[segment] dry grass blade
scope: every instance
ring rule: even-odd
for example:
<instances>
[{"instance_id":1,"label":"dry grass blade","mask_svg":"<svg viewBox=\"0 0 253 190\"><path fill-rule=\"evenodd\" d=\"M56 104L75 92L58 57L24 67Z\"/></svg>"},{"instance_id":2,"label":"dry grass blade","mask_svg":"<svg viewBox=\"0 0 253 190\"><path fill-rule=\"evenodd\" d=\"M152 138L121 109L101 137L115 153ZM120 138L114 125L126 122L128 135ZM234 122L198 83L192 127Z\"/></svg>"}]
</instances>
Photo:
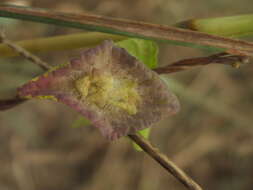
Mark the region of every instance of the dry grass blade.
<instances>
[{"instance_id":1,"label":"dry grass blade","mask_svg":"<svg viewBox=\"0 0 253 190\"><path fill-rule=\"evenodd\" d=\"M218 53L220 54L216 54L209 56L205 57L201 57L186 59L175 62L166 66L153 69L153 70L159 74L167 74L191 69L195 66L203 66L214 63L219 64L231 65L232 66L236 68L237 68L241 65L239 64L247 63L249 62L249 58L246 56L235 55L231 55L226 53Z\"/></svg>"}]
</instances>

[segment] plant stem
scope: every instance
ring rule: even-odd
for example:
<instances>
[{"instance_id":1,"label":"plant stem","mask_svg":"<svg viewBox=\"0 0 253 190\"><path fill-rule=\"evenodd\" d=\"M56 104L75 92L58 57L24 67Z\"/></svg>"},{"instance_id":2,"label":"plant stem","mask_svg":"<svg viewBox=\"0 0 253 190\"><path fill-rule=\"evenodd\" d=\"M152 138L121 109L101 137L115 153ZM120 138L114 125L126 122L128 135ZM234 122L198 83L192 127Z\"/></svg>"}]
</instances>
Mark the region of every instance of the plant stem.
<instances>
[{"instance_id":1,"label":"plant stem","mask_svg":"<svg viewBox=\"0 0 253 190\"><path fill-rule=\"evenodd\" d=\"M194 31L176 28L177 27L172 27L154 24L112 18L89 14L73 14L39 9L15 6L7 5L0 5L0 16L5 17L20 19L31 21L38 22L53 24L62 26L103 32L108 33L140 38L154 40L162 41L171 43L172 42L181 43L180 45L189 45L189 43L193 43L198 45L211 46L224 49L227 49L228 52L235 54L240 54L249 56L253 56L253 43L211 35Z\"/></svg>"},{"instance_id":2,"label":"plant stem","mask_svg":"<svg viewBox=\"0 0 253 190\"><path fill-rule=\"evenodd\" d=\"M12 108L20 104L25 102L27 100L23 99L18 98L20 97L17 97L13 98L4 100L0 100L0 111L4 111L8 109Z\"/></svg>"},{"instance_id":3,"label":"plant stem","mask_svg":"<svg viewBox=\"0 0 253 190\"><path fill-rule=\"evenodd\" d=\"M166 74L173 73L186 70L191 69L196 66L203 66L208 65L213 63L217 64L221 64L230 65L236 68L237 68L241 65L239 64L248 63L249 61L248 57L244 56L236 55L231 55L223 52L223 53L214 54L210 56L204 57L200 57L187 59L181 60L165 66L153 69L153 70L159 74Z\"/></svg>"},{"instance_id":4,"label":"plant stem","mask_svg":"<svg viewBox=\"0 0 253 190\"><path fill-rule=\"evenodd\" d=\"M179 27L180 27L197 31L204 32L210 34L229 37L239 37L243 36L252 35L253 33L253 14L249 14L247 15L243 15L224 17L213 18L199 19L193 19L184 21L177 24L175 25Z\"/></svg>"},{"instance_id":5,"label":"plant stem","mask_svg":"<svg viewBox=\"0 0 253 190\"><path fill-rule=\"evenodd\" d=\"M187 188L190 190L202 190L202 188L194 181L183 171L176 165L172 162L174 161L169 160L166 155L162 154L159 150L151 145L151 143L139 135L135 134L130 134L132 135L128 135L128 137L141 147L146 153L156 161L165 169L177 179Z\"/></svg>"},{"instance_id":6,"label":"plant stem","mask_svg":"<svg viewBox=\"0 0 253 190\"><path fill-rule=\"evenodd\" d=\"M87 47L91 47L96 45L107 39L111 39L115 41L126 39L126 37L117 35L114 35L96 32L88 32L84 33L80 33L74 34L64 35L53 37L41 38L29 40L25 40L17 42L14 43L32 53L50 52L63 50L67 50ZM0 44L0 53L1 51L0 57L10 57L19 55L19 53L8 46L8 45L4 44Z\"/></svg>"},{"instance_id":7,"label":"plant stem","mask_svg":"<svg viewBox=\"0 0 253 190\"><path fill-rule=\"evenodd\" d=\"M32 54L28 51L12 42L6 38L4 33L2 32L4 31L0 31L0 38L3 44L7 45L7 46L15 51L19 54L21 55L35 64L41 67L42 69L47 70L51 68L51 66L45 62L43 61L38 57Z\"/></svg>"}]
</instances>

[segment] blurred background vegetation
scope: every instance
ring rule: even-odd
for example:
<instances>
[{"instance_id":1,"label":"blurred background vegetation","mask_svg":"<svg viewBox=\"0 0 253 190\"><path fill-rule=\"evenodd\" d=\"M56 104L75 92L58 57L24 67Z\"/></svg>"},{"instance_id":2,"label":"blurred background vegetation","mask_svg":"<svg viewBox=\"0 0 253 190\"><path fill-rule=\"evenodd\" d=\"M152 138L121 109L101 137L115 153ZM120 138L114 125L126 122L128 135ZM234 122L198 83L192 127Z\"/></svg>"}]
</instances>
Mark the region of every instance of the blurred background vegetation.
<instances>
[{"instance_id":1,"label":"blurred background vegetation","mask_svg":"<svg viewBox=\"0 0 253 190\"><path fill-rule=\"evenodd\" d=\"M49 101L32 100L13 109L0 113L0 189L7 190L84 190L113 189L122 190L148 190L163 189L184 190L183 186L170 176L155 162L142 152L136 152L126 137L114 142L109 142L101 136L98 130L89 126L83 127L73 127L73 122L80 116L64 105ZM205 67L170 75L171 80L171 88L177 95L181 103L181 110L177 115L159 123L152 128L151 141L158 147L206 189L225 190L253 190L253 131L252 127L253 103L253 87L252 78L253 68L250 64L237 69L221 65L210 65ZM53 0L24 0L22 1L0 1L71 12L78 12L87 11L99 14L111 16L171 25L187 19L253 13L252 0L214 0L210 1L198 0L127 0L77 0L73 1ZM5 98L13 96L17 87L44 71L22 58L0 59L0 98ZM20 40L80 32L79 30L0 18L0 25L4 27L9 39L14 40ZM209 52L183 47L177 47L166 44L160 44L159 65L165 65L184 58L206 55ZM79 50L42 54L38 55L44 60L52 64L62 63L77 54Z\"/></svg>"}]
</instances>

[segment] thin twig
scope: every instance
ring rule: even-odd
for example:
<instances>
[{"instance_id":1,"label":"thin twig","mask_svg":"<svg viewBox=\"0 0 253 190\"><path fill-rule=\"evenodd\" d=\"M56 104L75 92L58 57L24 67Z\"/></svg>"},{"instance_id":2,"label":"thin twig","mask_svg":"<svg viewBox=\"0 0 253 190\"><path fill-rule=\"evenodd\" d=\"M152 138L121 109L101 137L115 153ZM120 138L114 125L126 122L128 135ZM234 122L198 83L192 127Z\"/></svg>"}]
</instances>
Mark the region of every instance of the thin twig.
<instances>
[{"instance_id":1,"label":"thin twig","mask_svg":"<svg viewBox=\"0 0 253 190\"><path fill-rule=\"evenodd\" d=\"M177 72L191 69L196 66L203 66L211 64L219 64L230 65L236 68L237 68L241 65L239 64L247 63L249 62L249 58L246 56L235 55L231 55L226 53L218 53L220 54L216 54L209 56L205 57L201 57L186 59L175 62L166 66L153 69L153 70L159 74L166 74L173 73Z\"/></svg>"},{"instance_id":2,"label":"thin twig","mask_svg":"<svg viewBox=\"0 0 253 190\"><path fill-rule=\"evenodd\" d=\"M5 44L21 55L25 58L29 60L33 63L39 66L44 70L47 70L51 68L51 66L45 62L43 61L38 57L32 54L23 48L7 39L4 33L3 29L1 29L0 32L0 41L4 44ZM6 111L4 110L10 109L28 100L26 99L21 98L17 96L15 98L4 100L0 100L0 111Z\"/></svg>"},{"instance_id":3,"label":"thin twig","mask_svg":"<svg viewBox=\"0 0 253 190\"><path fill-rule=\"evenodd\" d=\"M190 190L202 190L202 188L192 179L183 171L176 165L175 165L173 161L169 160L167 156L163 154L156 148L151 145L151 143L139 135L137 134L130 134L132 135L128 135L128 137L141 147L146 153L156 161L165 169L176 178L187 188Z\"/></svg>"},{"instance_id":4,"label":"thin twig","mask_svg":"<svg viewBox=\"0 0 253 190\"><path fill-rule=\"evenodd\" d=\"M13 18L31 21L51 24L75 28L83 29L127 36L132 37L162 41L170 43L180 43L180 45L187 45L192 47L197 44L199 45L210 46L218 48L226 49L229 53L242 55L253 56L253 43L248 42L241 40L233 39L211 35L195 31L162 25L119 19L112 18L91 14L86 13L78 14L59 12L43 9L39 9L28 7L23 7L8 5L0 5L0 16L4 17Z\"/></svg>"},{"instance_id":5,"label":"thin twig","mask_svg":"<svg viewBox=\"0 0 253 190\"><path fill-rule=\"evenodd\" d=\"M42 69L47 70L51 68L51 66L45 62L43 61L38 57L32 54L23 48L10 41L11 40L7 39L2 29L0 32L0 39L3 44L5 44L11 48L15 51L17 52L28 60L29 60L35 64L41 67Z\"/></svg>"},{"instance_id":6,"label":"thin twig","mask_svg":"<svg viewBox=\"0 0 253 190\"><path fill-rule=\"evenodd\" d=\"M0 111L4 111L8 109L12 108L26 101L26 99L22 99L18 97L15 97L15 98L3 100L0 100Z\"/></svg>"}]
</instances>

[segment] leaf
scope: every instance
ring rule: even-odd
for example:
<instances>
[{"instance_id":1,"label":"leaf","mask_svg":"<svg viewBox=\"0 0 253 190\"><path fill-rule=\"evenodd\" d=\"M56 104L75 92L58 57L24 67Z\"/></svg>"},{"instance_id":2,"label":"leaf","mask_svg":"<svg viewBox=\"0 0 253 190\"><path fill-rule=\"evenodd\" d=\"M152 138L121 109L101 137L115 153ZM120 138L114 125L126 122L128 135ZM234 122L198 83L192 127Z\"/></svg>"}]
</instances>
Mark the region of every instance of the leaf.
<instances>
[{"instance_id":1,"label":"leaf","mask_svg":"<svg viewBox=\"0 0 253 190\"><path fill-rule=\"evenodd\" d=\"M90 125L90 121L85 118L82 116L81 116L76 119L74 121L71 126L71 128L77 128L82 126L86 126Z\"/></svg>"},{"instance_id":2,"label":"leaf","mask_svg":"<svg viewBox=\"0 0 253 190\"><path fill-rule=\"evenodd\" d=\"M19 88L18 95L23 98L30 98L37 97L41 98L50 97L50 99L59 101L71 107L90 120L95 127L99 128L103 136L113 140L125 135L134 133L139 130L146 128L157 122L168 115L175 113L179 110L179 104L177 98L169 91L167 87L157 74L148 68L125 50L116 46L110 41L106 41L99 46L87 50L81 54L79 58L73 60L68 64L47 73L31 81Z\"/></svg>"},{"instance_id":3,"label":"leaf","mask_svg":"<svg viewBox=\"0 0 253 190\"><path fill-rule=\"evenodd\" d=\"M125 40L115 43L118 45L123 48L127 50L129 54L135 57L140 61L145 64L151 69L157 67L158 47L156 43L152 41L139 39L130 38L130 39Z\"/></svg>"},{"instance_id":4,"label":"leaf","mask_svg":"<svg viewBox=\"0 0 253 190\"><path fill-rule=\"evenodd\" d=\"M118 42L115 44L123 48L128 51L131 55L135 57L140 61L141 61L145 64L150 68L154 68L157 67L157 63L158 47L156 43L152 41L139 39L130 38L119 42ZM81 117L79 118L73 122L72 126L77 126L86 125L88 119L84 118ZM148 138L148 135L147 135L144 137ZM149 129L145 130L148 131L148 130ZM148 133L147 133L146 134L150 134Z\"/></svg>"}]
</instances>

